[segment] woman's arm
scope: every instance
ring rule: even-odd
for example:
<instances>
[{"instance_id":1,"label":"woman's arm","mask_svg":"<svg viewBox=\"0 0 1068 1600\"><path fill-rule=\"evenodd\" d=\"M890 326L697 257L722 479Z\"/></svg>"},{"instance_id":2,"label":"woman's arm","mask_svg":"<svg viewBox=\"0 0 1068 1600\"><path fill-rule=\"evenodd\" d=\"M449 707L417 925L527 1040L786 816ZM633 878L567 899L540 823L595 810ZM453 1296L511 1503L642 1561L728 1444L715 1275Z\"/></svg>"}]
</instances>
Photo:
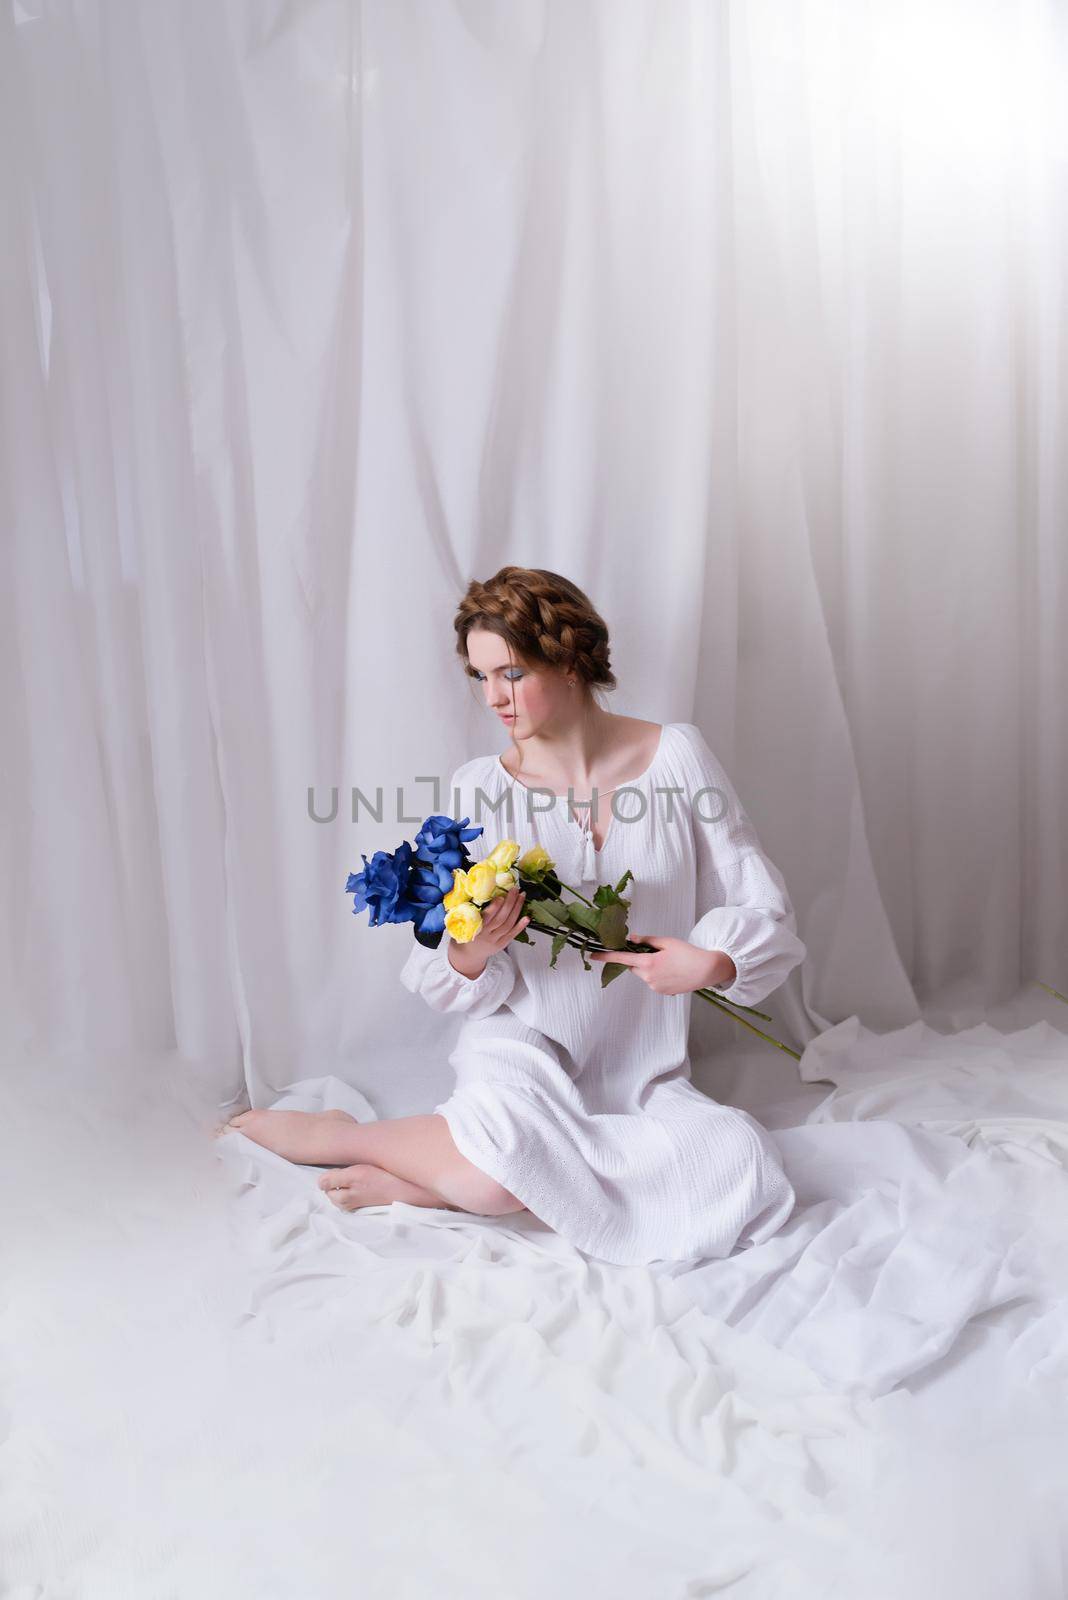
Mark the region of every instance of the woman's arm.
<instances>
[{"instance_id":1,"label":"woman's arm","mask_svg":"<svg viewBox=\"0 0 1068 1600\"><path fill-rule=\"evenodd\" d=\"M721 982L714 985L724 998L742 1005L755 1005L777 988L806 955L806 947L797 934L795 915L781 873L764 851L730 781L695 724L683 724L692 758L690 803L696 855L698 919L686 937L689 943L711 952L723 952L733 963L737 973L726 988ZM700 789L719 791L699 795Z\"/></svg>"},{"instance_id":2,"label":"woman's arm","mask_svg":"<svg viewBox=\"0 0 1068 1600\"><path fill-rule=\"evenodd\" d=\"M488 1015L506 1000L513 990L517 974L513 959L505 949L489 954L484 970L479 976L471 979L455 968L449 959L449 950L455 943L445 932L438 947L432 950L415 941L400 975L401 983L413 993L418 993L431 1008L443 1012L457 1012L474 1017Z\"/></svg>"},{"instance_id":3,"label":"woman's arm","mask_svg":"<svg viewBox=\"0 0 1068 1600\"><path fill-rule=\"evenodd\" d=\"M510 997L519 973L514 958L505 946L523 924L525 901L515 893L492 902L484 911L484 927L477 938L462 945L444 932L436 949L430 949L415 941L399 977L403 985L437 1011L461 1013L476 1018L488 1015ZM446 805L459 804L458 817L470 816L474 825L480 825L481 817L475 815L473 798L460 778L462 768L452 775ZM473 841L472 860L480 859L488 853L485 834Z\"/></svg>"}]
</instances>

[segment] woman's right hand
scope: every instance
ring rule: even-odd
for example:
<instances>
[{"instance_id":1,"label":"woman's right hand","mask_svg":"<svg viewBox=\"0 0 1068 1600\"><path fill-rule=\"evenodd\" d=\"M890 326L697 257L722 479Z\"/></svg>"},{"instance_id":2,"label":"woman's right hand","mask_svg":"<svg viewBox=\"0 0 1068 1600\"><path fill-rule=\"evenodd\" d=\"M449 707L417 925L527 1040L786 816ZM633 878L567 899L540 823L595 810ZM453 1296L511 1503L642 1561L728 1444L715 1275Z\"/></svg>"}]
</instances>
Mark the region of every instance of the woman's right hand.
<instances>
[{"instance_id":1,"label":"woman's right hand","mask_svg":"<svg viewBox=\"0 0 1068 1600\"><path fill-rule=\"evenodd\" d=\"M466 943L460 943L450 938L449 960L455 969L470 979L478 978L485 969L491 954L504 948L530 921L530 917L522 915L525 892L514 887L508 893L489 902L482 910L482 925L477 936Z\"/></svg>"}]
</instances>

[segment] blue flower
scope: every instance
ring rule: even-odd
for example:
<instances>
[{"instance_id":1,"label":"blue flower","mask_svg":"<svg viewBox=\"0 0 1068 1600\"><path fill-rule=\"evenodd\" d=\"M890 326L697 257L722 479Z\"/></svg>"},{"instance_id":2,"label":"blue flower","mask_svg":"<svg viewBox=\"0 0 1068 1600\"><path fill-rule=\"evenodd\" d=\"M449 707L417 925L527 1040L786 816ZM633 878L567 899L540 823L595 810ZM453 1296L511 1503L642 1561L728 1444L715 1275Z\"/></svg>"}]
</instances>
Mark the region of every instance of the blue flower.
<instances>
[{"instance_id":1,"label":"blue flower","mask_svg":"<svg viewBox=\"0 0 1068 1600\"><path fill-rule=\"evenodd\" d=\"M413 852L408 842L403 842L392 855L380 850L375 852L370 862L361 851L365 871L349 875L345 892L354 894L353 915L370 908L370 926L414 920L414 911L408 899L408 889L412 871Z\"/></svg>"},{"instance_id":2,"label":"blue flower","mask_svg":"<svg viewBox=\"0 0 1068 1600\"><path fill-rule=\"evenodd\" d=\"M437 947L445 927L443 897L453 889L455 868L466 869L472 862L465 842L477 837L484 831L482 826L468 828L469 817L458 820L436 813L425 819L416 837L417 854L407 893L414 908L417 940L432 947Z\"/></svg>"},{"instance_id":3,"label":"blue flower","mask_svg":"<svg viewBox=\"0 0 1068 1600\"><path fill-rule=\"evenodd\" d=\"M417 861L413 869L408 888L408 898L416 928L417 940L422 935L429 936L419 942L430 942L429 935L439 936L432 940L435 947L445 928L443 898L453 887L453 869L446 867L422 866Z\"/></svg>"},{"instance_id":4,"label":"blue flower","mask_svg":"<svg viewBox=\"0 0 1068 1600\"><path fill-rule=\"evenodd\" d=\"M471 859L465 841L478 837L484 830L482 826L468 827L469 817L458 820L436 814L425 819L415 841L418 860L434 866L444 866L450 868L450 877L446 892L451 888L451 869L458 867L466 869Z\"/></svg>"},{"instance_id":5,"label":"blue flower","mask_svg":"<svg viewBox=\"0 0 1068 1600\"><path fill-rule=\"evenodd\" d=\"M453 889L455 868L466 869L472 862L465 843L483 833L483 827L468 827L469 818L456 819L436 814L425 819L416 837L416 851L405 841L391 854L377 850L369 863L363 853L364 872L349 875L345 891L354 895L353 914L369 908L371 927L387 923L414 922L416 939L434 949L445 931L443 897Z\"/></svg>"}]
</instances>

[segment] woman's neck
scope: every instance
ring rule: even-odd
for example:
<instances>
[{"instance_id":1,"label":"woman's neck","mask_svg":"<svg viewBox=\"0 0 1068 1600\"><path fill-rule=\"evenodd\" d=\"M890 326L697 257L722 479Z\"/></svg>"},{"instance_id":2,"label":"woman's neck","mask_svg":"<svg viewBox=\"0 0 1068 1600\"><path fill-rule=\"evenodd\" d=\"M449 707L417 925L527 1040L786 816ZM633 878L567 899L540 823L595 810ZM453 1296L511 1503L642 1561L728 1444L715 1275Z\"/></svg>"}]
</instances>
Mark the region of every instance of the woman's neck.
<instances>
[{"instance_id":1,"label":"woman's neck","mask_svg":"<svg viewBox=\"0 0 1068 1600\"><path fill-rule=\"evenodd\" d=\"M603 785L612 779L612 758L620 750L616 726L623 719L594 706L558 730L519 741L519 767L515 750L509 752L506 770L529 786L546 787L559 794L571 789L586 796L596 787L600 793L610 792Z\"/></svg>"}]
</instances>

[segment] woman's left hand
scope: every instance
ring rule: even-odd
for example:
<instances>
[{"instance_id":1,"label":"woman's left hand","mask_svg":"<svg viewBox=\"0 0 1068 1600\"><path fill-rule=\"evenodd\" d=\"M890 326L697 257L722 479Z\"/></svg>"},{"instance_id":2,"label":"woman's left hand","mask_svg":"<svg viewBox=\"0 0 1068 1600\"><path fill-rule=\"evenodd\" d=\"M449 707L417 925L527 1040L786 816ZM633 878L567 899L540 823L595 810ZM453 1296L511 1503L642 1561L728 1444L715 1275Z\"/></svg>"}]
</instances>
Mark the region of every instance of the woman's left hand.
<instances>
[{"instance_id":1,"label":"woman's left hand","mask_svg":"<svg viewBox=\"0 0 1068 1600\"><path fill-rule=\"evenodd\" d=\"M655 945L656 949L651 952L614 951L590 952L590 959L595 962L612 962L630 966L638 977L657 993L675 995L711 986L726 989L735 981L736 969L733 961L724 951L709 951L676 937L647 935L631 935L634 942Z\"/></svg>"}]
</instances>

